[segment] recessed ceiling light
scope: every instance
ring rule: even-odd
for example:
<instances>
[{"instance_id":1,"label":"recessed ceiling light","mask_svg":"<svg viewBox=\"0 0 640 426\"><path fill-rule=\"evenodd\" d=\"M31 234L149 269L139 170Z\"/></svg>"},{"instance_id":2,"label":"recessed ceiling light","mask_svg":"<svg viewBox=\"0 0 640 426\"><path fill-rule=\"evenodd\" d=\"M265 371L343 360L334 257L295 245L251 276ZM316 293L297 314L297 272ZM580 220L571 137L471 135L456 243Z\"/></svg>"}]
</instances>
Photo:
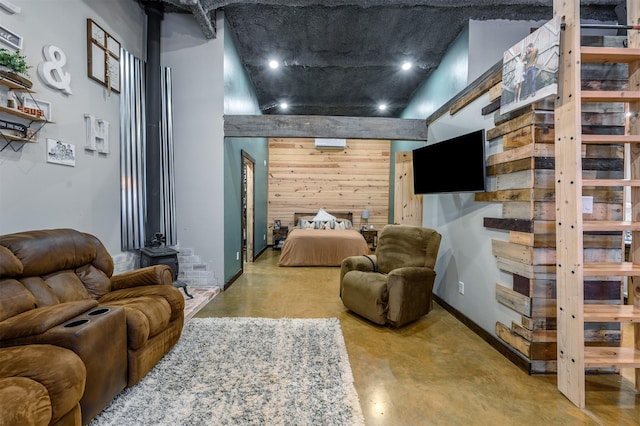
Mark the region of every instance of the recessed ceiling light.
<instances>
[{"instance_id":1,"label":"recessed ceiling light","mask_svg":"<svg viewBox=\"0 0 640 426\"><path fill-rule=\"evenodd\" d=\"M288 109L288 104L284 102L280 104L280 108L284 110Z\"/></svg>"},{"instance_id":2,"label":"recessed ceiling light","mask_svg":"<svg viewBox=\"0 0 640 426\"><path fill-rule=\"evenodd\" d=\"M279 62L275 60L270 60L269 63L269 67L272 69L277 69L279 66Z\"/></svg>"},{"instance_id":3,"label":"recessed ceiling light","mask_svg":"<svg viewBox=\"0 0 640 426\"><path fill-rule=\"evenodd\" d=\"M378 109L382 111L386 110L387 109L387 105L383 103L384 104L379 104Z\"/></svg>"},{"instance_id":4,"label":"recessed ceiling light","mask_svg":"<svg viewBox=\"0 0 640 426\"><path fill-rule=\"evenodd\" d=\"M412 63L408 61L405 61L402 65L402 70L408 71L407 70L411 69L412 65Z\"/></svg>"}]
</instances>

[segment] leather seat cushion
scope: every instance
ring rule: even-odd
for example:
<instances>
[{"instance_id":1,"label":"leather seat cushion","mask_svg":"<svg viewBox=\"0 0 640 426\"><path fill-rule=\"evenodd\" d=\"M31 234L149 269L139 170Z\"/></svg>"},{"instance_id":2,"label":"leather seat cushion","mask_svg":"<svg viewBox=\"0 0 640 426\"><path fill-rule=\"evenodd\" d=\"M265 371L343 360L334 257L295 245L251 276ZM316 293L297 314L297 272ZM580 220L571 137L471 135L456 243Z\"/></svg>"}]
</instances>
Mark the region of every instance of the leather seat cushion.
<instances>
[{"instance_id":1,"label":"leather seat cushion","mask_svg":"<svg viewBox=\"0 0 640 426\"><path fill-rule=\"evenodd\" d=\"M53 292L61 302L67 302L90 299L92 298L86 288L80 279L76 274L74 270L62 270L43 276L44 282L51 288Z\"/></svg>"},{"instance_id":2,"label":"leather seat cushion","mask_svg":"<svg viewBox=\"0 0 640 426\"><path fill-rule=\"evenodd\" d=\"M171 318L171 307L164 297L156 296L140 296L134 298L115 300L101 303L101 306L122 306L125 310L127 326L127 331L128 349L137 350L145 344L148 339L158 334L167 328Z\"/></svg>"},{"instance_id":3,"label":"leather seat cushion","mask_svg":"<svg viewBox=\"0 0 640 426\"><path fill-rule=\"evenodd\" d=\"M185 300L183 295L177 288L172 285L142 285L139 286L112 291L97 301L102 304L111 303L111 301L123 299L131 299L145 296L152 297L160 296L166 300L171 307L171 315L170 322L180 317L183 317L184 313Z\"/></svg>"},{"instance_id":4,"label":"leather seat cushion","mask_svg":"<svg viewBox=\"0 0 640 426\"><path fill-rule=\"evenodd\" d=\"M0 321L4 320L36 307L36 301L33 295L19 282L13 279L0 279L0 293L2 296L0 299Z\"/></svg>"},{"instance_id":5,"label":"leather seat cushion","mask_svg":"<svg viewBox=\"0 0 640 426\"><path fill-rule=\"evenodd\" d=\"M368 319L377 324L384 325L386 321L388 295L387 286L387 276L383 274L374 272L350 271L345 274L343 279L342 298L343 304L352 311Z\"/></svg>"},{"instance_id":6,"label":"leather seat cushion","mask_svg":"<svg viewBox=\"0 0 640 426\"><path fill-rule=\"evenodd\" d=\"M75 272L92 298L98 299L111 291L111 283L109 277L101 270L92 265L88 264L89 265L84 265L76 269Z\"/></svg>"}]
</instances>

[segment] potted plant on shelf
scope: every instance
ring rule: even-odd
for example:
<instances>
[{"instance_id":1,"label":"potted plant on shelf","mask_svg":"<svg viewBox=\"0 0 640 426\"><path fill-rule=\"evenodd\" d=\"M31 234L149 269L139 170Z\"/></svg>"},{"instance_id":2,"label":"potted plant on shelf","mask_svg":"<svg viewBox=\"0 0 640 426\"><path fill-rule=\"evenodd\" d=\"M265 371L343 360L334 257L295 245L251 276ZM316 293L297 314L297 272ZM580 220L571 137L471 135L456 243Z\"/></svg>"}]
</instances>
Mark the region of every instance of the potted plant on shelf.
<instances>
[{"instance_id":1,"label":"potted plant on shelf","mask_svg":"<svg viewBox=\"0 0 640 426\"><path fill-rule=\"evenodd\" d=\"M30 75L27 74L30 67L26 62L26 57L20 54L20 51L12 52L4 48L0 48L0 78L6 78L22 85L28 88L32 88L32 82L26 78Z\"/></svg>"}]
</instances>

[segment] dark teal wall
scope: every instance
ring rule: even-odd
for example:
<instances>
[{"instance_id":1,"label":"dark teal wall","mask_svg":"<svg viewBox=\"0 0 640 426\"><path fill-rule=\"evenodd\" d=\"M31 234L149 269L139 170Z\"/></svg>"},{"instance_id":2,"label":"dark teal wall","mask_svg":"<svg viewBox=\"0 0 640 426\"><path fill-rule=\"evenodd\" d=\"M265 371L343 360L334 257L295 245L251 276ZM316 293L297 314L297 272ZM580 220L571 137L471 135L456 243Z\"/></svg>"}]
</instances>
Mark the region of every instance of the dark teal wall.
<instances>
[{"instance_id":1,"label":"dark teal wall","mask_svg":"<svg viewBox=\"0 0 640 426\"><path fill-rule=\"evenodd\" d=\"M407 107L401 114L401 118L412 119L425 119L466 87L468 83L469 29L468 24L450 46L437 69L432 72L428 79L423 82L413 95ZM401 141L392 141L390 153L391 158L390 175L389 223L394 219L394 196L395 156L397 152L410 151L427 144L423 142Z\"/></svg>"},{"instance_id":2,"label":"dark teal wall","mask_svg":"<svg viewBox=\"0 0 640 426\"><path fill-rule=\"evenodd\" d=\"M248 153L255 162L254 173L255 213L254 240L254 255L266 248L266 242L263 238L267 231L267 173L268 141L264 138L225 138L224 143L224 242L224 281L225 285L242 270L241 176L242 150ZM227 22L225 20L224 59L224 114L257 115L261 114L252 85L239 59ZM221 244L218 240L210 244ZM240 253L239 259L236 253Z\"/></svg>"}]
</instances>

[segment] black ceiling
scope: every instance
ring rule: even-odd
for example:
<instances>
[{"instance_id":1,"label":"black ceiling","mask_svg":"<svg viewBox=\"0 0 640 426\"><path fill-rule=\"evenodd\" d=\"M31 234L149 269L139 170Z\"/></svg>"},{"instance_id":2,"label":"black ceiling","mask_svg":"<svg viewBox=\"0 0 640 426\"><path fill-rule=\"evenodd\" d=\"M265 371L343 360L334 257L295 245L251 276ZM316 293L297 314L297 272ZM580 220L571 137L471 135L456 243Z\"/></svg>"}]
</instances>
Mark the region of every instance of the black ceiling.
<instances>
[{"instance_id":1,"label":"black ceiling","mask_svg":"<svg viewBox=\"0 0 640 426\"><path fill-rule=\"evenodd\" d=\"M222 10L229 21L240 57L255 89L261 110L266 114L326 115L331 116L377 116L398 117L417 88L439 64L444 54L469 20L548 20L552 18L552 0L324 0L279 1L275 0L154 0L164 3L166 13L192 13L205 38L215 38L215 11ZM617 21L615 6L624 3L619 0L581 0L581 18L603 21ZM268 68L267 61L272 58L279 59L284 64L275 71ZM415 65L407 73L400 70L400 62L410 60ZM376 107L380 101L389 104L386 112L379 112ZM278 106L285 100L290 106L289 110L282 112Z\"/></svg>"}]
</instances>

